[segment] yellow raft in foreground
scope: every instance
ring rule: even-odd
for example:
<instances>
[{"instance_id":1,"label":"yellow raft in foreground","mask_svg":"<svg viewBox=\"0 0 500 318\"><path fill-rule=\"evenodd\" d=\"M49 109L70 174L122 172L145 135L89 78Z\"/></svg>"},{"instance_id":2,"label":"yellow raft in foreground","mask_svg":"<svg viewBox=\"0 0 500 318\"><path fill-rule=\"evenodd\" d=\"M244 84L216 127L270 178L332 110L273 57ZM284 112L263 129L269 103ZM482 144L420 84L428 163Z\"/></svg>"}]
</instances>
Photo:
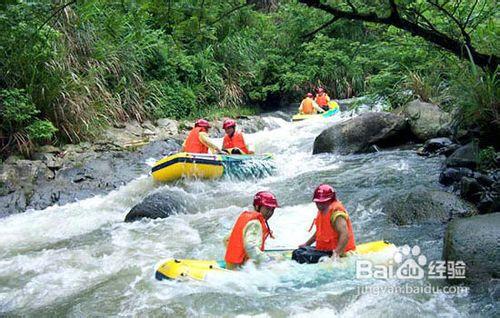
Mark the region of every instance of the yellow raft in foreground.
<instances>
[{"instance_id":1,"label":"yellow raft in foreground","mask_svg":"<svg viewBox=\"0 0 500 318\"><path fill-rule=\"evenodd\" d=\"M175 259L169 259L161 264L156 271L155 276L157 280L168 279L184 279L188 278L203 281L208 273L213 272L231 272L225 269L226 266L225 261L205 260ZM396 248L394 244L383 241L375 241L358 245L357 244L355 255L365 255L373 253L388 252L392 252L396 250ZM290 259L292 250L288 250L283 253L285 258Z\"/></svg>"},{"instance_id":2,"label":"yellow raft in foreground","mask_svg":"<svg viewBox=\"0 0 500 318\"><path fill-rule=\"evenodd\" d=\"M163 158L155 163L152 169L151 173L154 180L164 182L174 181L183 177L207 179L214 179L220 177L231 169L235 170L236 175L247 162L255 162L268 160L273 158L271 154L257 155L227 155L191 153L181 152ZM255 165L255 169L260 168Z\"/></svg>"},{"instance_id":3,"label":"yellow raft in foreground","mask_svg":"<svg viewBox=\"0 0 500 318\"><path fill-rule=\"evenodd\" d=\"M319 114L297 114L293 116L292 117L292 121L300 121L308 119L319 118L326 118L331 117L340 112L339 104L334 101L330 101L328 105L329 105L330 109L327 111L323 113Z\"/></svg>"}]
</instances>

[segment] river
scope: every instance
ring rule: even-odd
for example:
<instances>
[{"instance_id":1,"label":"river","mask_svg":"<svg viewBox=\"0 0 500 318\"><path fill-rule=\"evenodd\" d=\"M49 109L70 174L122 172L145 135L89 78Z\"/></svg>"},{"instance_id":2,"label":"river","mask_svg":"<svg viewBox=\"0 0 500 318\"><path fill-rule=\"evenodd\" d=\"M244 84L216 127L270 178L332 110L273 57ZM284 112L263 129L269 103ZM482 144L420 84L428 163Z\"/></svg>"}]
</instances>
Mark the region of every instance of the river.
<instances>
[{"instance_id":1,"label":"river","mask_svg":"<svg viewBox=\"0 0 500 318\"><path fill-rule=\"evenodd\" d=\"M268 247L294 247L305 241L310 234L308 230L316 211L311 199L314 188L321 183L330 183L337 189L339 198L346 206L351 216L357 241L362 242L384 239L399 245L419 245L427 259L440 259L445 226L441 224L398 226L392 224L382 210L381 203L388 197L406 189L422 185L433 188L441 188L438 182L442 157L421 158L412 150L393 150L357 155L341 156L333 154L312 155L313 140L322 130L343 118L293 123L274 117L267 117L279 128L248 135L258 152L274 152L277 169L275 174L261 179L240 180L226 179L211 181L186 180L164 185L156 185L145 175L108 194L61 206L53 206L41 211L31 211L0 219L0 315L89 317L102 316L127 316L218 317L222 316L297 317L377 317L399 317L492 315L495 305L487 291L456 293L359 293L362 286L404 286L404 280L356 280L353 269L326 271L318 265L301 265L288 261L258 269L250 265L240 272L225 276L216 276L206 282L157 281L154 277L154 268L161 260L172 257L183 258L222 259L224 254L222 239L227 235L239 213L249 207L254 193L260 190L270 190L275 193L281 206L269 222L277 239L268 241ZM131 207L153 191L169 191L181 197L190 212L163 219L124 223L124 217ZM443 283L423 281L438 286Z\"/></svg>"}]
</instances>

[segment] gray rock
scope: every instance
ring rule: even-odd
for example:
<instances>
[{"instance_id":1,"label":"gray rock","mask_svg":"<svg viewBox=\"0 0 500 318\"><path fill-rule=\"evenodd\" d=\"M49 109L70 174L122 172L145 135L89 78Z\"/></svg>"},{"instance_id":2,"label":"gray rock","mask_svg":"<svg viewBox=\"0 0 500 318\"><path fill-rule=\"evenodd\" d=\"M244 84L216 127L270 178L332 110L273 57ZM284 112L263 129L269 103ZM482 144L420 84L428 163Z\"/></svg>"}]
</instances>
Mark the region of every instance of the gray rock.
<instances>
[{"instance_id":1,"label":"gray rock","mask_svg":"<svg viewBox=\"0 0 500 318\"><path fill-rule=\"evenodd\" d=\"M313 154L329 152L337 152L341 154L345 154L366 152L370 151L372 145L383 146L395 146L405 143L410 137L406 120L402 117L391 113L381 112L369 112L335 125L323 131L314 141Z\"/></svg>"},{"instance_id":2,"label":"gray rock","mask_svg":"<svg viewBox=\"0 0 500 318\"><path fill-rule=\"evenodd\" d=\"M29 202L35 191L39 190L35 183L38 181L45 182L53 178L54 173L47 168L41 161L19 160L7 164L3 164L0 168L0 182L3 195L0 195L0 217L21 211L24 211L28 206Z\"/></svg>"},{"instance_id":3,"label":"gray rock","mask_svg":"<svg viewBox=\"0 0 500 318\"><path fill-rule=\"evenodd\" d=\"M185 212L185 210L182 205L180 201L176 196L171 193L165 192L158 192L148 196L141 202L132 208L125 218L124 222L133 222L145 218L155 219L158 218L165 218L173 214Z\"/></svg>"},{"instance_id":4,"label":"gray rock","mask_svg":"<svg viewBox=\"0 0 500 318\"><path fill-rule=\"evenodd\" d=\"M473 141L459 148L454 152L447 158L445 163L447 167L464 167L472 169L476 169L479 163L479 150L477 142Z\"/></svg>"},{"instance_id":5,"label":"gray rock","mask_svg":"<svg viewBox=\"0 0 500 318\"><path fill-rule=\"evenodd\" d=\"M154 141L134 152L121 151L97 152L76 152L77 147L68 147L62 168L52 171L41 161L18 160L14 163L1 165L0 174L0 193L0 204L1 216L21 212L30 208L43 209L56 203L61 205L91 197L100 194L104 194L115 189L144 174L149 173L150 167L144 163L147 159L154 158L159 159L166 155L179 149L180 145L173 140L166 141Z\"/></svg>"},{"instance_id":6,"label":"gray rock","mask_svg":"<svg viewBox=\"0 0 500 318\"><path fill-rule=\"evenodd\" d=\"M159 132L159 139L163 139L164 138L160 138L164 136L177 135L179 132L178 122L174 120L166 118L161 118L156 121L157 127L158 125L157 129Z\"/></svg>"},{"instance_id":7,"label":"gray rock","mask_svg":"<svg viewBox=\"0 0 500 318\"><path fill-rule=\"evenodd\" d=\"M237 118L236 120L240 129L244 132L247 133L254 133L265 129L266 128L271 128L273 127L269 127L267 123L259 116L247 116L249 117Z\"/></svg>"},{"instance_id":8,"label":"gray rock","mask_svg":"<svg viewBox=\"0 0 500 318\"><path fill-rule=\"evenodd\" d=\"M52 145L45 145L39 148L39 152L44 153L60 153L61 151L61 149Z\"/></svg>"},{"instance_id":9,"label":"gray rock","mask_svg":"<svg viewBox=\"0 0 500 318\"><path fill-rule=\"evenodd\" d=\"M493 278L500 278L500 256L499 252L500 232L500 213L494 213L490 214L474 216L469 218L456 219L448 224L444 241L443 258L447 261L464 261L466 265L466 279L472 281Z\"/></svg>"},{"instance_id":10,"label":"gray rock","mask_svg":"<svg viewBox=\"0 0 500 318\"><path fill-rule=\"evenodd\" d=\"M423 141L431 138L447 136L451 134L450 124L452 119L451 115L443 111L436 105L423 102L419 100L414 100L404 107L403 112L408 118L410 127L413 134L419 139Z\"/></svg>"},{"instance_id":11,"label":"gray rock","mask_svg":"<svg viewBox=\"0 0 500 318\"><path fill-rule=\"evenodd\" d=\"M466 168L448 168L441 172L441 173L439 177L439 182L444 185L446 186L450 186L454 183L458 182L464 177L472 177L474 176L474 172L470 169Z\"/></svg>"},{"instance_id":12,"label":"gray rock","mask_svg":"<svg viewBox=\"0 0 500 318\"><path fill-rule=\"evenodd\" d=\"M422 188L416 188L405 194L391 197L384 205L384 210L391 221L398 225L405 225L424 222L448 222L453 218L474 215L478 213L477 209L470 203L465 201L453 194L447 192Z\"/></svg>"},{"instance_id":13,"label":"gray rock","mask_svg":"<svg viewBox=\"0 0 500 318\"><path fill-rule=\"evenodd\" d=\"M429 151L434 151L441 148L446 147L452 144L453 143L449 138L445 137L441 137L437 138L433 138L426 141L424 147Z\"/></svg>"},{"instance_id":14,"label":"gray rock","mask_svg":"<svg viewBox=\"0 0 500 318\"><path fill-rule=\"evenodd\" d=\"M485 193L485 188L482 186L480 184L476 179L468 177L463 177L465 178L462 178L459 185L460 189L460 196L470 202L474 203L474 204L478 203L481 199L481 196L484 191Z\"/></svg>"}]
</instances>

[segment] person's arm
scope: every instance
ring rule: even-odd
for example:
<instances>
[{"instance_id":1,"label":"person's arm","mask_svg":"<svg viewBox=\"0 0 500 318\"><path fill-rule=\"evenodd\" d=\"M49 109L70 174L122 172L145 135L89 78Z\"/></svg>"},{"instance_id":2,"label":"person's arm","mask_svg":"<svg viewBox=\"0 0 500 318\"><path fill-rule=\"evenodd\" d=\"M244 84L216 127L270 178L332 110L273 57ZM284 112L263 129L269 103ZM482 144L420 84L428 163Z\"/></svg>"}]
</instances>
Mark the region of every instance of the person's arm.
<instances>
[{"instance_id":1,"label":"person's arm","mask_svg":"<svg viewBox=\"0 0 500 318\"><path fill-rule=\"evenodd\" d=\"M346 217L347 217L346 213L340 211L333 214L331 221L332 225L338 234L338 242L337 247L334 252L338 256L342 256L347 245L349 238L349 233L347 227Z\"/></svg>"},{"instance_id":2,"label":"person's arm","mask_svg":"<svg viewBox=\"0 0 500 318\"><path fill-rule=\"evenodd\" d=\"M246 253L250 259L254 260L257 264L268 260L269 259L266 254L261 251L260 248L262 244L262 236L263 230L261 225L258 220L253 220L248 222L244 229L243 234L244 242L244 246Z\"/></svg>"},{"instance_id":3,"label":"person's arm","mask_svg":"<svg viewBox=\"0 0 500 318\"><path fill-rule=\"evenodd\" d=\"M320 113L322 113L326 111L320 107L316 102L317 101L313 101L313 106L316 111Z\"/></svg>"},{"instance_id":4,"label":"person's arm","mask_svg":"<svg viewBox=\"0 0 500 318\"><path fill-rule=\"evenodd\" d=\"M299 246L300 247L311 246L316 240L316 232L306 241L307 242Z\"/></svg>"},{"instance_id":5,"label":"person's arm","mask_svg":"<svg viewBox=\"0 0 500 318\"><path fill-rule=\"evenodd\" d=\"M200 142L206 146L214 153L222 152L221 151L221 149L216 145L211 140L206 132L200 132L199 134L199 138Z\"/></svg>"},{"instance_id":6,"label":"person's arm","mask_svg":"<svg viewBox=\"0 0 500 318\"><path fill-rule=\"evenodd\" d=\"M185 147L186 141L184 141L181 148L180 152L185 152Z\"/></svg>"}]
</instances>

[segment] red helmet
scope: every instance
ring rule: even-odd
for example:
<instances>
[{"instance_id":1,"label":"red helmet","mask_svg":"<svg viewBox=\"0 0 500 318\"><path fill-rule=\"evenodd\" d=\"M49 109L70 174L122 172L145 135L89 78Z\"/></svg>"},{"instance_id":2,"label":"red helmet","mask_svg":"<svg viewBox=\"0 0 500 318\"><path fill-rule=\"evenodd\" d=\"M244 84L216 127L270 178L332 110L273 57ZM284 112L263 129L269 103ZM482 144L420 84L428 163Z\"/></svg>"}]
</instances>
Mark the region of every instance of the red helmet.
<instances>
[{"instance_id":1,"label":"red helmet","mask_svg":"<svg viewBox=\"0 0 500 318\"><path fill-rule=\"evenodd\" d=\"M195 123L195 127L200 127L209 128L211 127L208 121L204 119L197 119Z\"/></svg>"},{"instance_id":2,"label":"red helmet","mask_svg":"<svg viewBox=\"0 0 500 318\"><path fill-rule=\"evenodd\" d=\"M324 89L320 87L319 88L318 87L316 91L318 92L316 93L323 93L324 91Z\"/></svg>"},{"instance_id":3,"label":"red helmet","mask_svg":"<svg viewBox=\"0 0 500 318\"><path fill-rule=\"evenodd\" d=\"M307 97L312 98L313 96L313 94L309 92L309 93L306 94Z\"/></svg>"},{"instance_id":4,"label":"red helmet","mask_svg":"<svg viewBox=\"0 0 500 318\"><path fill-rule=\"evenodd\" d=\"M230 128L230 127L234 127L236 126L236 122L234 120L230 119L226 119L223 123L223 129Z\"/></svg>"},{"instance_id":5,"label":"red helmet","mask_svg":"<svg viewBox=\"0 0 500 318\"><path fill-rule=\"evenodd\" d=\"M274 194L268 191L261 191L256 193L254 197L253 204L255 206L265 206L267 207L274 208L278 207L278 203L276 198Z\"/></svg>"},{"instance_id":6,"label":"red helmet","mask_svg":"<svg viewBox=\"0 0 500 318\"><path fill-rule=\"evenodd\" d=\"M325 202L336 199L336 192L334 188L329 185L326 184L322 184L318 186L314 192L313 201L316 202Z\"/></svg>"}]
</instances>

